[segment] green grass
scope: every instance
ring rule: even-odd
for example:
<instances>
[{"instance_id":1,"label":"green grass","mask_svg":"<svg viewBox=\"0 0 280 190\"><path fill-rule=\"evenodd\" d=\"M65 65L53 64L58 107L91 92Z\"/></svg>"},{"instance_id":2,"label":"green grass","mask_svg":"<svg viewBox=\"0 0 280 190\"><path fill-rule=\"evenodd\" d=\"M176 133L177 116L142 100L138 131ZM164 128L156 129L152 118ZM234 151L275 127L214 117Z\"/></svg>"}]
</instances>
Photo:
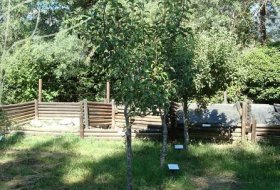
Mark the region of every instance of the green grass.
<instances>
[{"instance_id":1,"label":"green grass","mask_svg":"<svg viewBox=\"0 0 280 190\"><path fill-rule=\"evenodd\" d=\"M126 175L125 146L124 142L117 141L97 141L94 139L87 139L81 140L76 137L68 135L61 137L27 137L19 135L11 135L0 143L0 189L111 189L125 189L126 185ZM152 141L133 141L133 179L134 189L241 189L280 189L280 148L267 145L240 144L194 144L190 146L188 151L174 151L170 145L168 153L168 162L180 163L181 171L174 174L169 173L166 168L159 168L160 143Z\"/></svg>"}]
</instances>

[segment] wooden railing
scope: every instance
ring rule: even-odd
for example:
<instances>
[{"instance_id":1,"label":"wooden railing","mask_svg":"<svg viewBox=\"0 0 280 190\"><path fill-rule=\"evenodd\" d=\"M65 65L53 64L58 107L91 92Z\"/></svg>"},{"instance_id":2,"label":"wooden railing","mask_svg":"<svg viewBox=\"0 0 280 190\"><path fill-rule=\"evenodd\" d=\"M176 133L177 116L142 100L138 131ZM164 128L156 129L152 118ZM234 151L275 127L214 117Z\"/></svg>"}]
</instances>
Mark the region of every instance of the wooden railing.
<instances>
[{"instance_id":1,"label":"wooden railing","mask_svg":"<svg viewBox=\"0 0 280 190\"><path fill-rule=\"evenodd\" d=\"M33 101L31 102L23 103L7 105L2 105L0 106L1 110L5 116L11 123L13 125L21 125L29 122L33 119L35 118L35 111L34 106L35 108L35 102Z\"/></svg>"}]
</instances>

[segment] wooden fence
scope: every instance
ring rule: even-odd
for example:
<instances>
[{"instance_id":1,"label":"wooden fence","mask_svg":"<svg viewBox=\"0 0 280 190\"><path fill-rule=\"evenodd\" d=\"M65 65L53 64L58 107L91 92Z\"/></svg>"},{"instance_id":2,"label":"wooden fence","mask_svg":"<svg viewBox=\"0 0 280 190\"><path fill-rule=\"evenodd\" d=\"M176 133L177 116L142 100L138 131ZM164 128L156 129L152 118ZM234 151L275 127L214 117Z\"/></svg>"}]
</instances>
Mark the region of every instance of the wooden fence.
<instances>
[{"instance_id":1,"label":"wooden fence","mask_svg":"<svg viewBox=\"0 0 280 190\"><path fill-rule=\"evenodd\" d=\"M124 110L123 106L116 107L113 100L111 103L94 102L85 100L81 102L39 102L36 100L31 102L1 106L1 110L12 124L13 125L22 125L27 123L34 119L43 120L58 120L68 118L78 118L80 122L80 128L77 128L77 133L79 133L81 137L88 136L92 136L111 139L120 139L124 136L123 129L125 125ZM280 126L271 126L258 124L254 120L250 125L246 116L242 116L242 120L245 120L240 125L232 127L226 126L218 126L204 127L200 125L193 126L189 126L189 134L191 139L220 140L228 140L232 141L237 140L250 140L254 142L256 141L265 140L275 143L280 143ZM130 122L132 126L132 132L134 137L151 137L155 136L160 137L162 132L160 116L150 114L145 116L136 116L131 118ZM182 129L175 131L176 134L182 135ZM240 112L244 115L246 112ZM169 134L172 135L172 129Z\"/></svg>"},{"instance_id":2,"label":"wooden fence","mask_svg":"<svg viewBox=\"0 0 280 190\"><path fill-rule=\"evenodd\" d=\"M81 110L81 103L73 102L39 102L35 101L35 110L36 116L35 114L36 119L43 120L56 120L68 118L80 118Z\"/></svg>"},{"instance_id":3,"label":"wooden fence","mask_svg":"<svg viewBox=\"0 0 280 190\"><path fill-rule=\"evenodd\" d=\"M5 117L7 118L12 125L21 125L29 122L33 119L35 118L35 108L34 110L35 105L34 100L33 102L21 103L17 104L5 105L1 105L1 112L3 112Z\"/></svg>"},{"instance_id":4,"label":"wooden fence","mask_svg":"<svg viewBox=\"0 0 280 190\"><path fill-rule=\"evenodd\" d=\"M85 121L85 125L87 128L94 127L106 127L113 126L114 112L114 102L110 103L93 102L84 100L84 105Z\"/></svg>"},{"instance_id":5,"label":"wooden fence","mask_svg":"<svg viewBox=\"0 0 280 190\"><path fill-rule=\"evenodd\" d=\"M149 114L145 116L136 116L131 118L130 121L130 122L132 126L132 130L136 131L139 130L153 129L157 129L161 130L161 120L160 116ZM123 106L118 106L117 111L115 115L115 119L116 125L122 127L125 125L124 108Z\"/></svg>"}]
</instances>

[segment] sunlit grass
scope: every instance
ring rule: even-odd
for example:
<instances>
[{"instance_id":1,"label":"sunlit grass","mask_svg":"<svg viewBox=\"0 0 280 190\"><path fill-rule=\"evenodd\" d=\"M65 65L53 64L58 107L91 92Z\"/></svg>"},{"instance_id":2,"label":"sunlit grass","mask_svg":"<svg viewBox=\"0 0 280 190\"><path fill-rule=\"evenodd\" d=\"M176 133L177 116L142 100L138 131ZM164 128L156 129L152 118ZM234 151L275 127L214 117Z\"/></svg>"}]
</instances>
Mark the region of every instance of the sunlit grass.
<instances>
[{"instance_id":1,"label":"sunlit grass","mask_svg":"<svg viewBox=\"0 0 280 190\"><path fill-rule=\"evenodd\" d=\"M93 138L80 140L78 137L68 135L61 137L26 137L18 135L16 136L10 136L0 143L0 189L18 189L22 188L33 189L125 189L126 185L126 168L125 145L123 141L98 141ZM171 174L166 168L159 168L159 162L160 150L161 146L159 142L134 140L133 143L133 181L135 189L254 189L276 189L280 187L280 148L266 145L259 145L247 143L223 144L194 144L190 145L188 151L176 151L169 144L167 162L172 163L178 163L181 169L178 173Z\"/></svg>"}]
</instances>

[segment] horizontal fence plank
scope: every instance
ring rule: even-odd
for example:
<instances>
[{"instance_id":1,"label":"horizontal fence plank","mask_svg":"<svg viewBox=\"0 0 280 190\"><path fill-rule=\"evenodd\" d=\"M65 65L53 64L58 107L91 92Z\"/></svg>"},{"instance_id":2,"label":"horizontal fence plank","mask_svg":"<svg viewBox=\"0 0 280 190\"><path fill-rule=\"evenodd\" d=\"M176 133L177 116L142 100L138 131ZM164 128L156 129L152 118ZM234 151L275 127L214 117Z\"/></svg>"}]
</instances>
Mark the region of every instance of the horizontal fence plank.
<instances>
[{"instance_id":1,"label":"horizontal fence plank","mask_svg":"<svg viewBox=\"0 0 280 190\"><path fill-rule=\"evenodd\" d=\"M92 113L94 112L89 112L89 115L90 117L95 116L110 116L111 115L112 117L112 114L107 112L100 112Z\"/></svg>"},{"instance_id":2,"label":"horizontal fence plank","mask_svg":"<svg viewBox=\"0 0 280 190\"><path fill-rule=\"evenodd\" d=\"M95 119L112 119L112 115L94 115L96 116L91 116L88 118Z\"/></svg>"},{"instance_id":3,"label":"horizontal fence plank","mask_svg":"<svg viewBox=\"0 0 280 190\"><path fill-rule=\"evenodd\" d=\"M112 122L104 123L102 123L90 122L90 126L103 125L112 125Z\"/></svg>"},{"instance_id":4,"label":"horizontal fence plank","mask_svg":"<svg viewBox=\"0 0 280 190\"><path fill-rule=\"evenodd\" d=\"M39 105L70 105L75 106L76 105L80 105L80 102L39 102Z\"/></svg>"},{"instance_id":5,"label":"horizontal fence plank","mask_svg":"<svg viewBox=\"0 0 280 190\"><path fill-rule=\"evenodd\" d=\"M91 112L95 113L96 112L107 112L112 113L112 109L102 109L92 108L87 109L89 110L89 114Z\"/></svg>"},{"instance_id":6,"label":"horizontal fence plank","mask_svg":"<svg viewBox=\"0 0 280 190\"><path fill-rule=\"evenodd\" d=\"M73 110L73 108L61 107L51 107L53 108L47 107L39 107L38 109L39 113L41 110L42 112L47 111L58 111L62 112L67 111L76 112L80 112L80 109L77 107L76 106Z\"/></svg>"},{"instance_id":7,"label":"horizontal fence plank","mask_svg":"<svg viewBox=\"0 0 280 190\"><path fill-rule=\"evenodd\" d=\"M101 105L108 106L112 106L112 104L111 103L97 102L88 101L88 105Z\"/></svg>"},{"instance_id":8,"label":"horizontal fence plank","mask_svg":"<svg viewBox=\"0 0 280 190\"><path fill-rule=\"evenodd\" d=\"M18 125L27 123L31 121L31 120L35 118L36 117L32 117L31 115L31 117L19 119L20 120L12 120L10 121L14 124L18 124Z\"/></svg>"},{"instance_id":9,"label":"horizontal fence plank","mask_svg":"<svg viewBox=\"0 0 280 190\"><path fill-rule=\"evenodd\" d=\"M7 114L5 115L14 115L22 113L31 111L35 112L35 107L33 106L28 108L15 110L10 111L6 111L6 110L3 112Z\"/></svg>"},{"instance_id":10,"label":"horizontal fence plank","mask_svg":"<svg viewBox=\"0 0 280 190\"><path fill-rule=\"evenodd\" d=\"M32 105L33 104L34 106L34 101L29 102L16 104L4 105L0 105L0 108L9 108L18 107Z\"/></svg>"},{"instance_id":11,"label":"horizontal fence plank","mask_svg":"<svg viewBox=\"0 0 280 190\"><path fill-rule=\"evenodd\" d=\"M28 118L35 117L35 113L30 113L32 114L29 114L21 116L17 116L9 118L11 121L14 121L23 119Z\"/></svg>"},{"instance_id":12,"label":"horizontal fence plank","mask_svg":"<svg viewBox=\"0 0 280 190\"><path fill-rule=\"evenodd\" d=\"M30 110L32 111L20 112L16 114L8 114L6 115L7 117L12 119L13 118L17 117L24 116L31 114L35 115L35 111L34 110Z\"/></svg>"},{"instance_id":13,"label":"horizontal fence plank","mask_svg":"<svg viewBox=\"0 0 280 190\"><path fill-rule=\"evenodd\" d=\"M48 118L57 117L63 118L64 117L80 117L80 115L78 114L39 114L39 119L46 117Z\"/></svg>"},{"instance_id":14,"label":"horizontal fence plank","mask_svg":"<svg viewBox=\"0 0 280 190\"><path fill-rule=\"evenodd\" d=\"M39 110L38 114L40 115L41 114L46 114L53 115L57 114L66 115L79 115L80 112L76 112L76 111L73 112L72 110L64 111L44 111L46 110L42 111Z\"/></svg>"},{"instance_id":15,"label":"horizontal fence plank","mask_svg":"<svg viewBox=\"0 0 280 190\"><path fill-rule=\"evenodd\" d=\"M1 109L5 112L19 112L26 109L34 109L35 105L36 104L29 104L31 105L26 105L17 107L7 108L6 108Z\"/></svg>"},{"instance_id":16,"label":"horizontal fence plank","mask_svg":"<svg viewBox=\"0 0 280 190\"><path fill-rule=\"evenodd\" d=\"M78 117L74 116L76 117L71 116L59 117L48 117L42 116L38 119L43 121L46 120L46 121L50 120L59 121L60 120L72 118L70 119L77 119L81 117L76 116Z\"/></svg>"}]
</instances>

